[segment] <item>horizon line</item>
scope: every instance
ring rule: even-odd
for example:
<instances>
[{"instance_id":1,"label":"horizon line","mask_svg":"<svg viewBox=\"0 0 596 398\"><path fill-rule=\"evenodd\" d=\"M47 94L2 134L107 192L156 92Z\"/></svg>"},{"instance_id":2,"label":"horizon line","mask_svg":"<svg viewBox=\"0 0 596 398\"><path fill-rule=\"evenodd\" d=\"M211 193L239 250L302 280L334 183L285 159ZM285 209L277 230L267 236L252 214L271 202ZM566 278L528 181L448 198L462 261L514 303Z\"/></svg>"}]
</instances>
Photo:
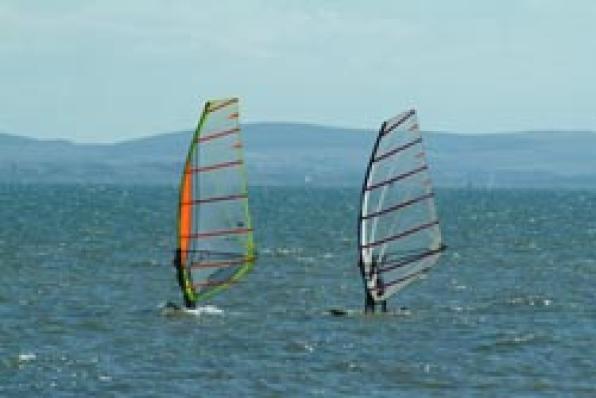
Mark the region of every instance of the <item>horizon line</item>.
<instances>
[{"instance_id":1,"label":"horizon line","mask_svg":"<svg viewBox=\"0 0 596 398\"><path fill-rule=\"evenodd\" d=\"M78 145L115 145L145 140L167 135L187 133L194 131L193 127L188 129L174 129L170 131L152 133L142 136L111 141L79 141L75 139L66 137L44 138L35 137L30 135L8 132L4 130L0 130L0 136L6 136L21 139L43 142L60 142ZM460 132L449 130L429 130L421 129L422 133L441 134L459 136L471 136L476 137L502 135L523 134L550 133L559 133L568 134L572 133L591 134L596 134L596 130L584 129L564 129L551 128L547 129L531 129L500 131L466 132ZM306 126L325 129L342 130L346 130L346 132L367 132L378 133L378 127L370 128L341 126L299 121L252 121L241 123L241 126L262 125L283 125Z\"/></svg>"}]
</instances>

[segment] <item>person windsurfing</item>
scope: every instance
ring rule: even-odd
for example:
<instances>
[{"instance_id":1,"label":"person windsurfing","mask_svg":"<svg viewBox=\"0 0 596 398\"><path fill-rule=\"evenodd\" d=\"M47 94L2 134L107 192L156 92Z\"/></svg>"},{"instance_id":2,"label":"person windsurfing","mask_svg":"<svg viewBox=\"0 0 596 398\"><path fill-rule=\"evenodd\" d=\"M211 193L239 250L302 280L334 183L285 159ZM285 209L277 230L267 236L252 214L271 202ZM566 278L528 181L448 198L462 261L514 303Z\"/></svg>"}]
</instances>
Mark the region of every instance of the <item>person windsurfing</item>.
<instances>
[{"instance_id":1,"label":"person windsurfing","mask_svg":"<svg viewBox=\"0 0 596 398\"><path fill-rule=\"evenodd\" d=\"M375 311L375 302L371 294L369 289L366 289L365 300L365 314L372 313L376 312Z\"/></svg>"},{"instance_id":2,"label":"person windsurfing","mask_svg":"<svg viewBox=\"0 0 596 398\"><path fill-rule=\"evenodd\" d=\"M191 285L190 277L187 270L182 264L181 253L181 249L177 247L173 261L173 266L175 267L177 275L177 280L183 294L183 298L184 304L187 309L192 309L196 308L196 299L192 290Z\"/></svg>"},{"instance_id":3,"label":"person windsurfing","mask_svg":"<svg viewBox=\"0 0 596 398\"><path fill-rule=\"evenodd\" d=\"M371 262L371 268L370 277L367 281L367 286L365 298L365 313L375 313L376 309L376 302L372 296L371 291L376 290L380 296L384 294L384 283L382 278L378 269L378 261L377 256L373 255ZM381 310L383 313L387 312L387 304L385 299L380 302Z\"/></svg>"},{"instance_id":4,"label":"person windsurfing","mask_svg":"<svg viewBox=\"0 0 596 398\"><path fill-rule=\"evenodd\" d=\"M379 295L383 295L384 293L384 282L379 272L377 272L376 275L376 284ZM385 299L380 302L381 308L381 312L386 313L387 311L387 303Z\"/></svg>"}]
</instances>

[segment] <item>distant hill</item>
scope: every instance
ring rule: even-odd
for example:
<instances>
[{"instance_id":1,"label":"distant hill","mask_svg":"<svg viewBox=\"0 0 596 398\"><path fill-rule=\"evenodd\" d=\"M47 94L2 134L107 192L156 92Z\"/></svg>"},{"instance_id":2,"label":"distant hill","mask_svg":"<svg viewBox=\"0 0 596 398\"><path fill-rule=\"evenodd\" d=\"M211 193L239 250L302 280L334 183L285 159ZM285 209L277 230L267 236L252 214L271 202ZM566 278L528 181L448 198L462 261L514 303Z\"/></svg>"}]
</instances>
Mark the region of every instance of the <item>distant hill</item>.
<instances>
[{"instance_id":1,"label":"distant hill","mask_svg":"<svg viewBox=\"0 0 596 398\"><path fill-rule=\"evenodd\" d=\"M437 185L448 186L504 187L596 187L596 132L561 132L551 131L469 135L449 133L424 133L433 175ZM77 144L62 140L44 141L0 133L0 182L57 183L176 184L191 132L171 133L113 144ZM307 183L317 185L360 185L376 131L337 128L295 123L256 123L243 126L247 162L250 182L255 185L294 185Z\"/></svg>"}]
</instances>

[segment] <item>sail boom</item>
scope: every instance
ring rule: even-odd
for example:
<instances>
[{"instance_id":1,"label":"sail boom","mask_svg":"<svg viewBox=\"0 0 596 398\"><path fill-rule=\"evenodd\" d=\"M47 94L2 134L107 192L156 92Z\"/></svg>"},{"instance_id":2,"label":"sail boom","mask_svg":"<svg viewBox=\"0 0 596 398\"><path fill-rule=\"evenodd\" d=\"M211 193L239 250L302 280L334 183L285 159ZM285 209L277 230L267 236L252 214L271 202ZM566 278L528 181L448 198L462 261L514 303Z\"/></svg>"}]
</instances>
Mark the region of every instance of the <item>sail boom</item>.
<instances>
[{"instance_id":1,"label":"sail boom","mask_svg":"<svg viewBox=\"0 0 596 398\"><path fill-rule=\"evenodd\" d=\"M432 267L433 266L428 266L414 273L408 275L404 277L388 282L385 283L381 286L375 288L376 290L381 291L389 287L393 286L397 284L406 282L415 278L419 277L424 274L428 272Z\"/></svg>"},{"instance_id":2,"label":"sail boom","mask_svg":"<svg viewBox=\"0 0 596 398\"><path fill-rule=\"evenodd\" d=\"M215 230L207 232L197 233L186 236L182 236L183 238L198 239L202 239L215 237L219 237L229 235L241 234L245 234L253 231L252 228L237 228L235 229L219 230Z\"/></svg>"},{"instance_id":3,"label":"sail boom","mask_svg":"<svg viewBox=\"0 0 596 398\"><path fill-rule=\"evenodd\" d=\"M232 267L245 264L251 263L255 261L255 257L251 257L249 258L245 258L237 260L223 261L202 262L194 263L189 267L198 269L203 268L223 268Z\"/></svg>"},{"instance_id":4,"label":"sail boom","mask_svg":"<svg viewBox=\"0 0 596 398\"><path fill-rule=\"evenodd\" d=\"M234 281L230 279L226 279L228 280L218 281L211 281L199 282L193 283L193 287L197 288L214 287L219 287L229 285L229 284L234 283Z\"/></svg>"},{"instance_id":5,"label":"sail boom","mask_svg":"<svg viewBox=\"0 0 596 398\"><path fill-rule=\"evenodd\" d=\"M230 252L218 251L202 249L189 249L185 252L192 253L198 253L204 256L220 256L231 258L238 258L244 256L244 253Z\"/></svg>"},{"instance_id":6,"label":"sail boom","mask_svg":"<svg viewBox=\"0 0 596 398\"><path fill-rule=\"evenodd\" d=\"M415 255L407 257L395 262L382 264L386 266L378 268L378 272L382 273L394 270L411 264L418 261L422 260L431 256L439 254L446 249L446 246L442 245L439 248L431 250Z\"/></svg>"}]
</instances>

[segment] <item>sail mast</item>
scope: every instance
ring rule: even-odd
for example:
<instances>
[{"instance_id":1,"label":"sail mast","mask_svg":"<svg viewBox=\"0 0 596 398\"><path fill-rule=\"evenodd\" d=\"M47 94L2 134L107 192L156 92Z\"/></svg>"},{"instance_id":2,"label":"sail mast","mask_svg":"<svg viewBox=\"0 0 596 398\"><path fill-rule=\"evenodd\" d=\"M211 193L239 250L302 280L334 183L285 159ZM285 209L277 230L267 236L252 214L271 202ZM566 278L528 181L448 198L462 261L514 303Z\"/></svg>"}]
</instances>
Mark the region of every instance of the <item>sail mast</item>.
<instances>
[{"instance_id":1,"label":"sail mast","mask_svg":"<svg viewBox=\"0 0 596 398\"><path fill-rule=\"evenodd\" d=\"M385 123L383 123L377 135L367 166L361 190L360 201L361 207L358 219L358 224L357 228L358 234L358 248L359 266L365 291L366 293L368 291L367 282L367 274L369 273L369 269L371 259L369 251L363 248L363 242L367 242L367 232L365 227L364 229L364 215L365 210L368 206L369 195L366 189L367 183L372 172L374 155L378 149L382 133L385 127Z\"/></svg>"}]
</instances>

